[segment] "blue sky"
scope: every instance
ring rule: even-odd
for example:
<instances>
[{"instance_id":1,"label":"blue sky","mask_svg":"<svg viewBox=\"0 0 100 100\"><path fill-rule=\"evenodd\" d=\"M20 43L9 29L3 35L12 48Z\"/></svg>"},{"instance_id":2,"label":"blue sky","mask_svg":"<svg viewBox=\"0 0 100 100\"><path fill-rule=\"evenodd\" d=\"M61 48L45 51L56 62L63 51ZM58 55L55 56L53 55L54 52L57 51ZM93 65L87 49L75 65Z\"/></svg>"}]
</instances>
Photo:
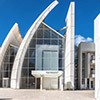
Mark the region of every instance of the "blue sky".
<instances>
[{"instance_id":1,"label":"blue sky","mask_svg":"<svg viewBox=\"0 0 100 100\"><path fill-rule=\"evenodd\" d=\"M32 24L35 20L42 12L53 0L0 0L0 45L2 45L2 43L13 25L16 21L19 25L20 31L22 35L22 37L24 37L26 33ZM75 26L75 33L76 35L80 35L84 37L85 38L89 38L87 37L93 38L94 36L94 27L93 25L95 17L100 13L100 0L74 0L76 5L76 10L75 12L76 16L75 21L76 19ZM50 26L56 30L58 30L64 26L65 26L65 20L67 13L69 5L71 1L72 0L58 0L59 2L59 3L46 18L45 20L45 24L46 23Z\"/></svg>"}]
</instances>

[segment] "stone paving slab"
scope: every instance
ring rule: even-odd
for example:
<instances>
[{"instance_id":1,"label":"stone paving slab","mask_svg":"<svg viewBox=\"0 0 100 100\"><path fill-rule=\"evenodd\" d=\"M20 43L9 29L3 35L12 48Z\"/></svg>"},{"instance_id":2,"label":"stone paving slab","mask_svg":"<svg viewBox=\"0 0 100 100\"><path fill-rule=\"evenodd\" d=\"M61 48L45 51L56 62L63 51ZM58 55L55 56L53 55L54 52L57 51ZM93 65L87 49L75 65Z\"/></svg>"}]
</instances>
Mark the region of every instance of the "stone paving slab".
<instances>
[{"instance_id":1,"label":"stone paving slab","mask_svg":"<svg viewBox=\"0 0 100 100\"><path fill-rule=\"evenodd\" d=\"M92 90L87 91L89 90L82 91L84 90L80 91L67 91L51 90L43 90L43 91L31 89L10 89L0 88L0 100L5 100L2 98L6 98L4 99L7 100L8 97L8 100L95 100L94 95L94 91Z\"/></svg>"}]
</instances>

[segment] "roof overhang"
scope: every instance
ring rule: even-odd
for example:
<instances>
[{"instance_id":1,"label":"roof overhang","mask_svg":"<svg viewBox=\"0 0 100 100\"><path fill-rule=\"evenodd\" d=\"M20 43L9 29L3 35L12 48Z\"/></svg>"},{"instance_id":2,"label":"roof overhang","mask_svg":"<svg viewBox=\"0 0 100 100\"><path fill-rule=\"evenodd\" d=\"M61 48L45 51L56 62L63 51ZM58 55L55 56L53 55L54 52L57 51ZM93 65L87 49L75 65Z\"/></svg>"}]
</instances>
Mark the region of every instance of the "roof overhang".
<instances>
[{"instance_id":1,"label":"roof overhang","mask_svg":"<svg viewBox=\"0 0 100 100\"><path fill-rule=\"evenodd\" d=\"M37 78L44 77L54 77L52 78L56 77L60 77L63 73L63 71L39 71L41 70L37 71L35 70L31 72L32 75Z\"/></svg>"}]
</instances>

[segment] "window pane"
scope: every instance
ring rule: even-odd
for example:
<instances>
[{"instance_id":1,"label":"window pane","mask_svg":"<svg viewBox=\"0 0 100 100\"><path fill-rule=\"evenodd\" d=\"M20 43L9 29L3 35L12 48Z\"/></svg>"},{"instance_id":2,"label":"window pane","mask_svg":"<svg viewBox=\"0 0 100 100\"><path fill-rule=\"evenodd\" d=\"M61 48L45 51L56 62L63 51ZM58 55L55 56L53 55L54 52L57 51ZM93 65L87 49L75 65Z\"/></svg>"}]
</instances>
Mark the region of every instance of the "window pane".
<instances>
[{"instance_id":1,"label":"window pane","mask_svg":"<svg viewBox=\"0 0 100 100\"><path fill-rule=\"evenodd\" d=\"M42 31L41 29L37 31L37 38L43 38L43 29Z\"/></svg>"},{"instance_id":2,"label":"window pane","mask_svg":"<svg viewBox=\"0 0 100 100\"><path fill-rule=\"evenodd\" d=\"M50 38L50 31L48 30L44 30L44 38Z\"/></svg>"}]
</instances>

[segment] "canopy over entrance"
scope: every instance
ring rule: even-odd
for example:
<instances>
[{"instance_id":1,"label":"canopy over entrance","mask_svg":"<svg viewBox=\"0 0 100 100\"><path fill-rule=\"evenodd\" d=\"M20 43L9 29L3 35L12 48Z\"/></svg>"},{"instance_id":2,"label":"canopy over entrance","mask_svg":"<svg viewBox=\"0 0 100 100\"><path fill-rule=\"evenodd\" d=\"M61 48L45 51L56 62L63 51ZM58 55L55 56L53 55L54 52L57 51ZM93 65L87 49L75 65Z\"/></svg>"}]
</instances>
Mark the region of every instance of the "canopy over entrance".
<instances>
[{"instance_id":1,"label":"canopy over entrance","mask_svg":"<svg viewBox=\"0 0 100 100\"><path fill-rule=\"evenodd\" d=\"M32 71L32 75L37 78L40 78L41 76L44 77L59 77L64 73L61 71L38 71L34 70L36 71Z\"/></svg>"},{"instance_id":2,"label":"canopy over entrance","mask_svg":"<svg viewBox=\"0 0 100 100\"><path fill-rule=\"evenodd\" d=\"M58 89L63 90L63 81L62 77L63 75L63 71L33 71L31 72L32 74L35 78L40 78L40 87L41 91L43 89ZM37 83L36 82L36 84L37 84Z\"/></svg>"}]
</instances>

